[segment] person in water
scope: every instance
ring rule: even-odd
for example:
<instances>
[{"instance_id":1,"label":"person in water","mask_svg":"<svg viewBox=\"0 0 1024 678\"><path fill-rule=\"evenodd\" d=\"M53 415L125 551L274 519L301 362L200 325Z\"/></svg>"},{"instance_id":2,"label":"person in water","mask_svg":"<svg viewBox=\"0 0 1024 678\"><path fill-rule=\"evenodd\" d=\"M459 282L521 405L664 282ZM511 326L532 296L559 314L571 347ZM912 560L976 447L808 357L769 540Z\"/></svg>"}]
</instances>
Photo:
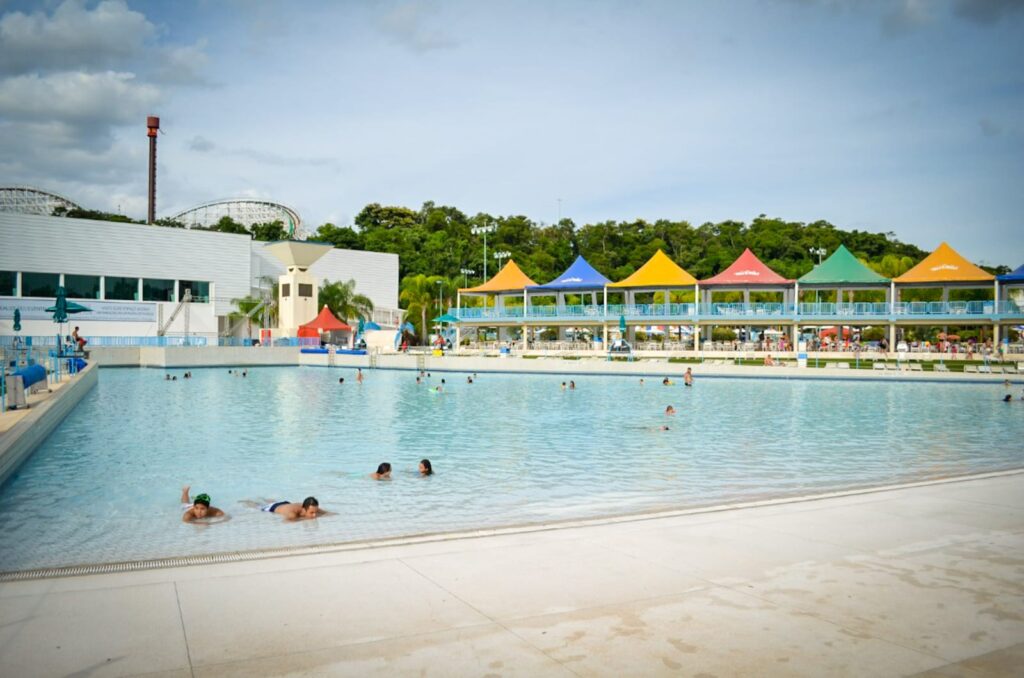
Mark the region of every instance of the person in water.
<instances>
[{"instance_id":1,"label":"person in water","mask_svg":"<svg viewBox=\"0 0 1024 678\"><path fill-rule=\"evenodd\" d=\"M472 376L467 376L467 384L473 384L473 380Z\"/></svg>"},{"instance_id":2,"label":"person in water","mask_svg":"<svg viewBox=\"0 0 1024 678\"><path fill-rule=\"evenodd\" d=\"M571 390L575 390L576 386L575 382L571 380L569 383L569 389Z\"/></svg>"},{"instance_id":3,"label":"person in water","mask_svg":"<svg viewBox=\"0 0 1024 678\"><path fill-rule=\"evenodd\" d=\"M673 382L667 377L666 377L664 378L663 379L662 384L666 386L672 385Z\"/></svg>"},{"instance_id":4,"label":"person in water","mask_svg":"<svg viewBox=\"0 0 1024 678\"><path fill-rule=\"evenodd\" d=\"M391 480L391 464L386 462L379 464L376 472L370 474L370 477L376 480Z\"/></svg>"},{"instance_id":5,"label":"person in water","mask_svg":"<svg viewBox=\"0 0 1024 678\"><path fill-rule=\"evenodd\" d=\"M361 368L357 368L357 383L362 384L363 382L363 374L361 370Z\"/></svg>"},{"instance_id":6,"label":"person in water","mask_svg":"<svg viewBox=\"0 0 1024 678\"><path fill-rule=\"evenodd\" d=\"M566 382L562 382L561 385L561 390L566 390L567 386Z\"/></svg>"},{"instance_id":7,"label":"person in water","mask_svg":"<svg viewBox=\"0 0 1024 678\"><path fill-rule=\"evenodd\" d=\"M674 408L671 404L666 407L665 412L666 415L674 415L676 412L675 408Z\"/></svg>"},{"instance_id":8,"label":"person in water","mask_svg":"<svg viewBox=\"0 0 1024 678\"><path fill-rule=\"evenodd\" d=\"M225 517L226 515L221 509L211 506L211 499L209 495L205 493L201 493L190 499L190 486L187 485L182 488L181 499L183 513L182 517L182 521L188 523L201 519Z\"/></svg>"},{"instance_id":9,"label":"person in water","mask_svg":"<svg viewBox=\"0 0 1024 678\"><path fill-rule=\"evenodd\" d=\"M688 387L693 385L693 381L692 368L688 367L684 375L684 385Z\"/></svg>"},{"instance_id":10,"label":"person in water","mask_svg":"<svg viewBox=\"0 0 1024 678\"><path fill-rule=\"evenodd\" d=\"M433 475L432 465L429 459L422 459L419 464L418 470L421 476L428 476Z\"/></svg>"},{"instance_id":11,"label":"person in water","mask_svg":"<svg viewBox=\"0 0 1024 678\"><path fill-rule=\"evenodd\" d=\"M269 502L260 506L261 511L282 516L286 521L295 521L307 519L314 519L330 513L319 508L318 500L313 496L309 496L301 503L293 503L286 501L277 501Z\"/></svg>"},{"instance_id":12,"label":"person in water","mask_svg":"<svg viewBox=\"0 0 1024 678\"><path fill-rule=\"evenodd\" d=\"M338 384L344 384L344 378L340 376Z\"/></svg>"}]
</instances>

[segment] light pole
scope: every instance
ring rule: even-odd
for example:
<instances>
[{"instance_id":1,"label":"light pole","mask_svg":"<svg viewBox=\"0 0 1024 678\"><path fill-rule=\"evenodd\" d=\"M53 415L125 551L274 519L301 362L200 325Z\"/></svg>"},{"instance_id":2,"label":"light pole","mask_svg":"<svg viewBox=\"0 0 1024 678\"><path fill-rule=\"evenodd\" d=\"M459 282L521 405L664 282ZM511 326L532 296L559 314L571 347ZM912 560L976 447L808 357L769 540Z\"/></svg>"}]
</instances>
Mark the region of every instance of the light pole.
<instances>
[{"instance_id":1,"label":"light pole","mask_svg":"<svg viewBox=\"0 0 1024 678\"><path fill-rule=\"evenodd\" d=\"M509 258L512 255L507 251L502 250L500 251L494 251L493 256L497 261L500 270L502 264L502 260Z\"/></svg>"},{"instance_id":2,"label":"light pole","mask_svg":"<svg viewBox=\"0 0 1024 678\"><path fill-rule=\"evenodd\" d=\"M494 221L484 226L478 226L471 228L471 233L475 235L483 235L484 243L483 270L483 276L485 283L487 279L487 235L490 233L494 233L497 229L497 225Z\"/></svg>"},{"instance_id":3,"label":"light pole","mask_svg":"<svg viewBox=\"0 0 1024 678\"><path fill-rule=\"evenodd\" d=\"M434 282L438 285L438 300L439 298L438 307L439 309L438 314L439 316L443 315L443 310L442 306L443 302L442 294L443 290L443 280L438 280ZM441 336L442 334L442 324L439 320L438 325L438 335Z\"/></svg>"},{"instance_id":4,"label":"light pole","mask_svg":"<svg viewBox=\"0 0 1024 678\"><path fill-rule=\"evenodd\" d=\"M468 275L474 275L476 270L465 268L459 270L464 276L464 287L468 288Z\"/></svg>"}]
</instances>

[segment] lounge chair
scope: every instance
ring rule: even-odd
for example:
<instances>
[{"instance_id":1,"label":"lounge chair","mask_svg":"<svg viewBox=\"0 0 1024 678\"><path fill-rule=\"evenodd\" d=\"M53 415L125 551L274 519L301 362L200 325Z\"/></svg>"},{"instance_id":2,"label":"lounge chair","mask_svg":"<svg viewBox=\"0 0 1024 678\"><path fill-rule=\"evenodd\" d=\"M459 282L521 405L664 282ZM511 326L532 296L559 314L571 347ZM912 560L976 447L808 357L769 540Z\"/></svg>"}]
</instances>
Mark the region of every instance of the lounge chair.
<instances>
[{"instance_id":1,"label":"lounge chair","mask_svg":"<svg viewBox=\"0 0 1024 678\"><path fill-rule=\"evenodd\" d=\"M837 368L837 363L835 362L826 362L825 367L827 369L832 369Z\"/></svg>"},{"instance_id":2,"label":"lounge chair","mask_svg":"<svg viewBox=\"0 0 1024 678\"><path fill-rule=\"evenodd\" d=\"M884 363L886 371L898 371L900 370L900 366L898 364L894 363Z\"/></svg>"},{"instance_id":3,"label":"lounge chair","mask_svg":"<svg viewBox=\"0 0 1024 678\"><path fill-rule=\"evenodd\" d=\"M980 365L977 370L980 373L993 374L992 367L988 365Z\"/></svg>"},{"instance_id":4,"label":"lounge chair","mask_svg":"<svg viewBox=\"0 0 1024 678\"><path fill-rule=\"evenodd\" d=\"M950 372L948 366L943 363L934 363L932 366L932 372Z\"/></svg>"},{"instance_id":5,"label":"lounge chair","mask_svg":"<svg viewBox=\"0 0 1024 678\"><path fill-rule=\"evenodd\" d=\"M886 370L886 363L882 362L875 362L873 365L873 370L877 370L882 371Z\"/></svg>"},{"instance_id":6,"label":"lounge chair","mask_svg":"<svg viewBox=\"0 0 1024 678\"><path fill-rule=\"evenodd\" d=\"M978 366L974 365L965 365L963 371L965 373L976 373L980 370L978 370Z\"/></svg>"},{"instance_id":7,"label":"lounge chair","mask_svg":"<svg viewBox=\"0 0 1024 678\"><path fill-rule=\"evenodd\" d=\"M1019 374L1019 368L1013 365L1003 366L1003 372L1007 374Z\"/></svg>"},{"instance_id":8,"label":"lounge chair","mask_svg":"<svg viewBox=\"0 0 1024 678\"><path fill-rule=\"evenodd\" d=\"M910 371L921 372L923 372L923 368L921 364L919 363L911 363L909 366Z\"/></svg>"},{"instance_id":9,"label":"lounge chair","mask_svg":"<svg viewBox=\"0 0 1024 678\"><path fill-rule=\"evenodd\" d=\"M849 369L851 365L847 362L841 362L836 364L836 368L841 369Z\"/></svg>"}]
</instances>

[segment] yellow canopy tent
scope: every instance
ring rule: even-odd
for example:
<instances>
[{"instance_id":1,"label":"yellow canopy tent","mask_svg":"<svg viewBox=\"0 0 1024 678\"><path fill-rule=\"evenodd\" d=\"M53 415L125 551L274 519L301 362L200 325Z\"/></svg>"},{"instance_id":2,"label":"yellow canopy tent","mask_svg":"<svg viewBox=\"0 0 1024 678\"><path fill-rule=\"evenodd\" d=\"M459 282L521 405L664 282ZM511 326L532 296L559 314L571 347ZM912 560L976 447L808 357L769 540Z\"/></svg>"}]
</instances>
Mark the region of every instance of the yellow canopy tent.
<instances>
[{"instance_id":1,"label":"yellow canopy tent","mask_svg":"<svg viewBox=\"0 0 1024 678\"><path fill-rule=\"evenodd\" d=\"M906 284L910 283L919 284L969 282L990 282L994 280L994 276L971 263L950 247L947 243L943 242L939 247L913 268L892 281L898 284Z\"/></svg>"},{"instance_id":2,"label":"yellow canopy tent","mask_svg":"<svg viewBox=\"0 0 1024 678\"><path fill-rule=\"evenodd\" d=\"M697 280L668 257L660 248L642 267L624 280L609 284L608 288L632 288L661 289L677 287L690 287L697 284Z\"/></svg>"}]
</instances>

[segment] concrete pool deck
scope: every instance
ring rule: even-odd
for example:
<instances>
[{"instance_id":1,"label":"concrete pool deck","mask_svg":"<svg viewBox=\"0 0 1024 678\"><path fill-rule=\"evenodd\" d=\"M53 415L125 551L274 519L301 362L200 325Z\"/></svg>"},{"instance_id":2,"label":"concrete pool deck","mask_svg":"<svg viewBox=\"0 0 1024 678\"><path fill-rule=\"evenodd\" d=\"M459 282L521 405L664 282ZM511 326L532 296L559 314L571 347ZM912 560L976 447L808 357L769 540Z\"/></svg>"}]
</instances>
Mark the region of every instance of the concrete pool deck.
<instances>
[{"instance_id":1,"label":"concrete pool deck","mask_svg":"<svg viewBox=\"0 0 1024 678\"><path fill-rule=\"evenodd\" d=\"M0 584L0 675L183 676L320 675L568 676L589 675L862 675L1015 676L1024 662L1024 473L1009 474L747 508L618 521L475 538L455 537L424 542L241 562Z\"/></svg>"}]
</instances>

